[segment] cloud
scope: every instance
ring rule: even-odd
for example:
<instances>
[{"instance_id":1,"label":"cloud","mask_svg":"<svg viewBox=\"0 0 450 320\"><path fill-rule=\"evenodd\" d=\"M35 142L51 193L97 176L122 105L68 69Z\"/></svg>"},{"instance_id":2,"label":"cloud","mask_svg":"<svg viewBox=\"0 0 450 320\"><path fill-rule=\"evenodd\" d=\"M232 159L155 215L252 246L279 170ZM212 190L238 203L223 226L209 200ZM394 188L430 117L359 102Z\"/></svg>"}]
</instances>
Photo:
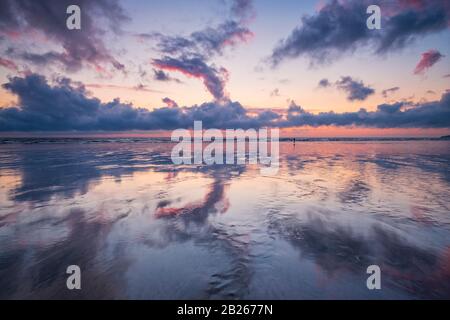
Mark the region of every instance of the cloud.
<instances>
[{"instance_id":1,"label":"cloud","mask_svg":"<svg viewBox=\"0 0 450 320\"><path fill-rule=\"evenodd\" d=\"M435 0L404 0L400 1L346 0L331 0L319 9L317 13L303 16L300 24L284 39L279 41L273 50L269 61L274 66L285 60L305 56L313 63L320 63L329 62L337 58L352 52L361 46L367 46L374 49L375 53L382 54L403 48L409 43L419 37L446 29L450 24L450 5L447 1ZM366 25L367 14L365 9L372 4L380 5L382 13L382 28L378 30L369 30Z\"/></svg>"},{"instance_id":2,"label":"cloud","mask_svg":"<svg viewBox=\"0 0 450 320\"><path fill-rule=\"evenodd\" d=\"M391 87L393 88L389 88L382 91L382 96L385 98L392 93L396 92L401 88L397 87Z\"/></svg>"},{"instance_id":3,"label":"cloud","mask_svg":"<svg viewBox=\"0 0 450 320\"><path fill-rule=\"evenodd\" d=\"M331 86L332 85L329 81L329 80L325 78L321 80L320 79L318 86L318 87L322 88L326 88Z\"/></svg>"},{"instance_id":4,"label":"cloud","mask_svg":"<svg viewBox=\"0 0 450 320\"><path fill-rule=\"evenodd\" d=\"M383 23L382 32L379 38L375 37L377 48L377 53L383 53L392 50L400 49L404 47L409 43L420 37L447 29L450 24L450 4L448 1L436 0L409 0L391 1L388 0L380 2L383 9L388 15Z\"/></svg>"},{"instance_id":5,"label":"cloud","mask_svg":"<svg viewBox=\"0 0 450 320\"><path fill-rule=\"evenodd\" d=\"M35 65L46 66L53 63L59 62L65 65L70 65L70 59L69 57L54 51L50 51L42 54L38 54L27 52L22 52L18 53L17 50L11 49L8 54L16 54L16 56ZM73 68L77 68L80 66L77 66Z\"/></svg>"},{"instance_id":6,"label":"cloud","mask_svg":"<svg viewBox=\"0 0 450 320\"><path fill-rule=\"evenodd\" d=\"M159 70L153 69L154 74L153 79L158 81L167 82L172 81L180 83L182 82L178 79L172 77L167 73L162 70Z\"/></svg>"},{"instance_id":7,"label":"cloud","mask_svg":"<svg viewBox=\"0 0 450 320\"><path fill-rule=\"evenodd\" d=\"M49 83L45 77L35 74L30 74L26 76L10 78L3 88L18 96L18 107L0 108L0 131L115 131L138 130L170 130L178 128L192 128L194 121L203 121L204 128L255 128L267 126L271 127L322 126L354 126L384 128L450 128L450 92L443 93L441 100L416 104L404 102L379 105L376 111L368 111L364 109L354 112L337 113L333 112L310 113L293 102L285 114L276 113L269 110L262 110L258 113L250 112L239 103L228 101L221 103L211 102L189 107L179 107L169 97L163 100L169 107L162 107L151 110L135 107L130 104L122 103L118 98L108 103L103 103L98 99L92 97L83 85L66 78L55 79L54 83Z\"/></svg>"},{"instance_id":8,"label":"cloud","mask_svg":"<svg viewBox=\"0 0 450 320\"><path fill-rule=\"evenodd\" d=\"M441 100L419 104L408 104L404 102L399 102L391 104L383 104L378 106L376 111L368 111L363 108L356 112L346 112L338 114L334 112L322 112L318 114L313 114L304 110L300 107L297 108L291 107L288 113L287 120L279 124L284 127L307 126L319 127L320 126L353 126L383 128L450 128L450 91L442 95Z\"/></svg>"},{"instance_id":9,"label":"cloud","mask_svg":"<svg viewBox=\"0 0 450 320\"><path fill-rule=\"evenodd\" d=\"M357 100L362 101L366 99L369 96L375 93L375 90L369 86L366 86L361 80L356 80L349 76L344 76L334 83L332 83L326 78L320 80L318 84L318 88L328 88L334 86L343 91L347 93L347 98L349 101L353 101Z\"/></svg>"},{"instance_id":10,"label":"cloud","mask_svg":"<svg viewBox=\"0 0 450 320\"><path fill-rule=\"evenodd\" d=\"M346 50L354 50L356 43L365 39L368 35L368 30L366 26L366 16L357 12L365 13L365 9L362 3L355 2L352 7L347 7L342 5L337 1L332 1L323 7L316 15L308 16L303 16L301 26L296 27L286 39L280 41L273 51L271 57L272 64L276 65L285 59L290 58L294 58L305 55L316 61L328 59Z\"/></svg>"},{"instance_id":11,"label":"cloud","mask_svg":"<svg viewBox=\"0 0 450 320\"><path fill-rule=\"evenodd\" d=\"M206 58L210 58L217 54L222 55L225 47L229 46L233 47L242 42L247 42L253 35L246 25L248 17L253 15L253 6L251 0L233 0L231 4L231 17L214 27L207 27L201 30L193 32L187 36L171 36L160 33L152 33L148 34L142 33L136 36L141 39L157 39L157 48L163 55L200 55Z\"/></svg>"},{"instance_id":12,"label":"cloud","mask_svg":"<svg viewBox=\"0 0 450 320\"><path fill-rule=\"evenodd\" d=\"M154 38L158 40L157 47L158 51L164 54L173 55L181 54L185 55L194 54L210 58L217 54L222 56L224 48L228 46L234 47L241 42L247 42L254 34L246 27L241 25L235 21L226 21L215 27L208 27L202 30L191 33L188 37L178 36L169 36L158 33L146 35L141 33L140 37Z\"/></svg>"},{"instance_id":13,"label":"cloud","mask_svg":"<svg viewBox=\"0 0 450 320\"><path fill-rule=\"evenodd\" d=\"M154 59L154 65L162 69L169 70L176 70L196 78L201 78L206 87L216 100L224 98L224 87L227 79L226 74L226 69L222 68L218 70L213 66L206 63L215 54L222 54L223 48L227 45L233 46L240 41L246 41L251 35L247 28L240 27L235 21L228 21L223 24L217 29L209 28L192 34L190 39L179 37L172 37L160 36L160 41L158 45L159 50L163 53L171 55L175 55L175 57L165 56L163 59ZM171 78L166 74L158 73L154 72L159 81L167 81Z\"/></svg>"},{"instance_id":14,"label":"cloud","mask_svg":"<svg viewBox=\"0 0 450 320\"><path fill-rule=\"evenodd\" d=\"M158 93L162 93L159 91L150 89L146 86L142 84L139 84L135 86L113 85L115 84L102 84L90 83L92 84L87 84L84 86L88 88L105 89L114 89L127 90L140 91Z\"/></svg>"},{"instance_id":15,"label":"cloud","mask_svg":"<svg viewBox=\"0 0 450 320\"><path fill-rule=\"evenodd\" d=\"M244 108L238 102L228 102L224 104L210 103L183 108L175 106L158 108L152 111L123 103L118 98L108 103L103 103L98 99L89 97L89 93L83 85L66 78L57 79L51 85L44 76L32 74L23 77L14 77L2 87L18 96L18 107L13 107L0 109L0 131L79 131L104 130L108 131L173 129L180 128L190 128L195 120L202 120L205 126L216 128L257 126L259 119L247 116ZM165 103L170 102L166 98Z\"/></svg>"},{"instance_id":16,"label":"cloud","mask_svg":"<svg viewBox=\"0 0 450 320\"><path fill-rule=\"evenodd\" d=\"M235 21L226 21L215 28L208 28L198 32L194 32L191 36L195 43L203 48L205 54L210 55L214 53L222 54L224 46L234 46L241 42L246 42L253 37L253 34L248 28L241 25Z\"/></svg>"},{"instance_id":17,"label":"cloud","mask_svg":"<svg viewBox=\"0 0 450 320\"><path fill-rule=\"evenodd\" d=\"M240 20L241 22L246 20L254 16L255 12L254 14L253 1L251 0L233 0L232 3L231 9L232 15Z\"/></svg>"},{"instance_id":18,"label":"cloud","mask_svg":"<svg viewBox=\"0 0 450 320\"><path fill-rule=\"evenodd\" d=\"M170 80L170 76L168 74L161 70L158 70L154 69L154 79L160 81L168 81Z\"/></svg>"},{"instance_id":19,"label":"cloud","mask_svg":"<svg viewBox=\"0 0 450 320\"><path fill-rule=\"evenodd\" d=\"M12 60L6 59L0 57L0 66L13 71L18 71L18 67L17 66Z\"/></svg>"},{"instance_id":20,"label":"cloud","mask_svg":"<svg viewBox=\"0 0 450 320\"><path fill-rule=\"evenodd\" d=\"M209 66L199 57L190 58L186 57L175 58L167 57L160 59L153 59L153 65L160 69L172 71L178 71L188 76L202 79L204 84L209 92L211 93L216 100L221 100L225 98L224 88L227 77L227 71L223 68L217 69L213 66Z\"/></svg>"},{"instance_id":21,"label":"cloud","mask_svg":"<svg viewBox=\"0 0 450 320\"><path fill-rule=\"evenodd\" d=\"M167 71L178 71L190 76L201 79L208 90L216 100L225 99L224 89L228 76L226 68L217 68L209 62L215 55L222 55L226 47L233 47L240 43L248 41L253 35L246 25L248 19L251 15L253 11L252 0L233 0L231 3L231 16L221 23L214 27L207 27L201 30L193 32L187 36L175 36L165 35L161 33L142 33L136 36L142 40L157 40L156 48L163 57L152 61L154 66ZM160 70L155 72L156 80L168 81L168 75Z\"/></svg>"},{"instance_id":22,"label":"cloud","mask_svg":"<svg viewBox=\"0 0 450 320\"><path fill-rule=\"evenodd\" d=\"M169 107L178 107L178 104L173 100L167 97L166 97L161 100Z\"/></svg>"},{"instance_id":23,"label":"cloud","mask_svg":"<svg viewBox=\"0 0 450 320\"><path fill-rule=\"evenodd\" d=\"M98 68L103 64L110 64L113 68L124 71L124 66L116 60L106 47L102 39L105 30L101 29L97 21L106 21L109 29L119 34L121 25L128 19L117 0L101 0L97 1L81 0L76 1L82 11L82 21L81 30L68 30L66 26L66 8L74 2L67 0L43 0L39 1L29 0L14 1L10 0L2 0L0 6L0 34L7 38L19 36L24 37L33 37L38 31L47 39L61 47L61 51L52 50L45 53L34 53L28 52L29 48L25 48L19 57L28 62L47 65L51 63L58 63L64 65L68 71L78 71L85 64Z\"/></svg>"},{"instance_id":24,"label":"cloud","mask_svg":"<svg viewBox=\"0 0 450 320\"><path fill-rule=\"evenodd\" d=\"M426 70L430 68L441 59L445 56L440 53L440 52L436 50L431 49L423 53L421 59L415 68L414 73L415 74L421 74L425 73Z\"/></svg>"},{"instance_id":25,"label":"cloud","mask_svg":"<svg viewBox=\"0 0 450 320\"><path fill-rule=\"evenodd\" d=\"M356 101L354 100L362 101L366 99L370 95L374 94L375 90L370 87L365 85L362 81L355 80L348 76L342 77L336 82L336 86L341 90L347 92L347 99L350 101Z\"/></svg>"},{"instance_id":26,"label":"cloud","mask_svg":"<svg viewBox=\"0 0 450 320\"><path fill-rule=\"evenodd\" d=\"M275 88L270 94L271 97L276 97L280 96L280 92L278 88Z\"/></svg>"}]
</instances>

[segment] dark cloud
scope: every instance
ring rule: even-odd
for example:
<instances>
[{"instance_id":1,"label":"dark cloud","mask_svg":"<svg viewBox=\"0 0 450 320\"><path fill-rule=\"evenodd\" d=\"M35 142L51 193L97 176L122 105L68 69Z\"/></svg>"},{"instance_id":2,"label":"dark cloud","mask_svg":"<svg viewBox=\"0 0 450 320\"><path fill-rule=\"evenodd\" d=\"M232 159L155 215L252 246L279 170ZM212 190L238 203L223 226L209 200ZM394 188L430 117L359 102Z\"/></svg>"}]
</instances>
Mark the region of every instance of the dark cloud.
<instances>
[{"instance_id":1,"label":"dark cloud","mask_svg":"<svg viewBox=\"0 0 450 320\"><path fill-rule=\"evenodd\" d=\"M374 94L375 90L370 87L365 85L362 81L355 80L348 76L342 77L336 82L336 86L341 90L345 91L348 94L347 99L350 101L356 101L354 100L362 101L366 99L369 95Z\"/></svg>"},{"instance_id":2,"label":"dark cloud","mask_svg":"<svg viewBox=\"0 0 450 320\"><path fill-rule=\"evenodd\" d=\"M30 62L35 65L39 65L44 66L57 62L60 62L66 65L70 63L67 58L63 55L54 51L50 51L43 54L38 54L26 52L22 52L17 56L24 60ZM16 50L10 50L11 53L15 51Z\"/></svg>"},{"instance_id":3,"label":"dark cloud","mask_svg":"<svg viewBox=\"0 0 450 320\"><path fill-rule=\"evenodd\" d=\"M153 69L154 74L153 79L159 81L166 82L170 81L181 82L181 81L177 79L172 77L167 73L162 70L159 70Z\"/></svg>"},{"instance_id":4,"label":"dark cloud","mask_svg":"<svg viewBox=\"0 0 450 320\"><path fill-rule=\"evenodd\" d=\"M82 84L73 82L66 78L57 79L52 85L41 75L31 74L24 77L14 77L2 87L18 96L18 107L11 107L0 109L0 131L114 131L137 130L170 130L178 128L191 128L195 120L202 121L205 128L255 128L267 126L271 127L320 126L355 126L385 128L401 127L406 128L450 128L450 92L446 92L439 101L414 104L403 102L379 105L376 111L369 111L362 109L356 112L347 112L343 113L325 112L317 114L310 113L292 102L285 116L269 110L262 110L254 115L237 102L226 101L222 103L211 102L189 107L180 107L172 103L171 99L163 99L170 107L163 107L152 110L137 108L130 104L126 104L117 99L108 103L103 103L98 99L90 97L89 93Z\"/></svg>"},{"instance_id":5,"label":"dark cloud","mask_svg":"<svg viewBox=\"0 0 450 320\"><path fill-rule=\"evenodd\" d=\"M170 76L168 74L161 70L158 70L154 69L154 79L160 81L168 81L170 80Z\"/></svg>"},{"instance_id":6,"label":"dark cloud","mask_svg":"<svg viewBox=\"0 0 450 320\"><path fill-rule=\"evenodd\" d=\"M217 68L209 62L215 55L222 55L225 47L229 46L233 47L239 43L245 42L254 35L245 24L253 11L252 0L233 0L231 3L231 16L221 23L214 27L208 27L198 31L194 32L187 36L172 36L159 33L139 34L138 38L142 40L157 40L156 48L164 56L153 61L154 66L167 71L178 71L190 76L201 79L208 90L216 100L225 99L224 89L227 78L227 72L225 68ZM159 71L155 71L155 75L158 80L167 81L168 75Z\"/></svg>"},{"instance_id":7,"label":"dark cloud","mask_svg":"<svg viewBox=\"0 0 450 320\"><path fill-rule=\"evenodd\" d=\"M401 88L397 87L391 87L393 88L389 88L382 91L382 96L385 98L387 98L388 95L392 93L396 92Z\"/></svg>"},{"instance_id":8,"label":"dark cloud","mask_svg":"<svg viewBox=\"0 0 450 320\"><path fill-rule=\"evenodd\" d=\"M188 55L193 54L197 56L211 57L216 54L223 55L223 49L227 46L234 46L241 42L245 42L254 35L246 25L247 20L253 13L253 9L252 0L233 0L231 3L231 16L223 22L214 27L210 27L194 32L187 36L170 36L159 33L152 33L148 34L142 33L137 36L141 39L157 39L157 47L160 52L166 55Z\"/></svg>"},{"instance_id":9,"label":"dark cloud","mask_svg":"<svg viewBox=\"0 0 450 320\"><path fill-rule=\"evenodd\" d=\"M306 113L306 111L300 106L295 103L295 101L291 101L289 106L288 109L288 114L291 116L295 116Z\"/></svg>"},{"instance_id":10,"label":"dark cloud","mask_svg":"<svg viewBox=\"0 0 450 320\"><path fill-rule=\"evenodd\" d=\"M0 131L66 131L109 130L113 131L188 128L193 125L194 120L203 120L205 127L224 128L228 126L239 127L257 126L259 119L248 117L245 110L238 102L228 102L222 105L215 103L207 103L183 108L174 106L158 108L152 111L140 108L136 108L129 104L122 103L117 99L109 103L102 103L99 99L89 97L89 93L83 85L73 82L66 78L58 79L52 86L42 75L32 74L25 77L12 77L9 82L3 85L3 88L17 95L19 102L18 107L0 109Z\"/></svg>"},{"instance_id":11,"label":"dark cloud","mask_svg":"<svg viewBox=\"0 0 450 320\"><path fill-rule=\"evenodd\" d=\"M354 126L384 128L446 128L450 127L450 91L442 95L441 101L428 102L420 104L408 104L404 102L400 102L392 104L383 104L378 106L376 111L370 112L363 108L356 112L347 112L338 114L333 112L322 112L318 114L313 114L303 110L301 107L291 107L288 112L287 121L283 122L281 126L311 126L315 127L322 126Z\"/></svg>"},{"instance_id":12,"label":"dark cloud","mask_svg":"<svg viewBox=\"0 0 450 320\"><path fill-rule=\"evenodd\" d=\"M2 0L0 6L0 33L9 38L17 36L26 37L38 31L50 40L61 46L62 51L51 51L41 54L27 52L27 47L18 57L33 63L41 64L58 63L62 64L70 71L77 71L85 64L89 65L98 69L103 64L110 64L114 69L123 70L124 66L114 58L105 45L102 38L105 31L98 26L98 20L107 22L109 30L118 33L123 22L128 19L117 0L101 0L97 1L79 0L75 3L81 7L81 30L68 30L66 26L66 8L74 2L67 0L43 0L39 1L29 0L16 1L12 0Z\"/></svg>"},{"instance_id":13,"label":"dark cloud","mask_svg":"<svg viewBox=\"0 0 450 320\"><path fill-rule=\"evenodd\" d=\"M352 7L344 6L337 1L332 1L323 7L317 14L310 16L303 16L301 26L295 28L289 36L280 42L273 51L271 57L272 64L276 65L286 58L295 58L299 56L305 55L316 61L320 61L331 58L341 52L348 50L354 50L357 43L365 40L368 36L369 31L366 26L366 18L364 4L359 1L353 3Z\"/></svg>"},{"instance_id":14,"label":"dark cloud","mask_svg":"<svg viewBox=\"0 0 450 320\"><path fill-rule=\"evenodd\" d=\"M200 45L203 49L205 53L210 55L215 53L222 54L222 51L225 46L234 46L240 42L245 42L254 35L247 27L241 25L235 21L226 21L218 26L217 28L208 28L198 32L194 32L191 36L194 40L196 44Z\"/></svg>"},{"instance_id":15,"label":"dark cloud","mask_svg":"<svg viewBox=\"0 0 450 320\"><path fill-rule=\"evenodd\" d=\"M166 97L161 100L169 107L178 107L178 104L173 100L167 97Z\"/></svg>"},{"instance_id":16,"label":"dark cloud","mask_svg":"<svg viewBox=\"0 0 450 320\"><path fill-rule=\"evenodd\" d=\"M218 70L207 61L216 54L222 55L225 45L233 46L240 42L245 42L252 34L246 27L242 27L236 21L227 21L215 28L209 28L192 33L189 38L165 36L160 34L155 36L159 39L158 48L160 52L166 55L164 58L154 60L154 65L161 69L179 71L187 75L203 79L203 83L216 100L224 98L224 88L226 80L226 71L223 67ZM167 81L171 79L169 75L160 70L155 71L155 79L162 81Z\"/></svg>"},{"instance_id":17,"label":"dark cloud","mask_svg":"<svg viewBox=\"0 0 450 320\"><path fill-rule=\"evenodd\" d=\"M406 0L394 1L386 0L380 2L380 6L387 15L383 22L380 37L375 37L378 54L405 47L409 43L419 37L432 33L442 31L449 27L450 23L450 2L443 0Z\"/></svg>"},{"instance_id":18,"label":"dark cloud","mask_svg":"<svg viewBox=\"0 0 450 320\"><path fill-rule=\"evenodd\" d=\"M318 86L321 88L326 88L330 86L331 86L331 84L328 79L324 78L325 79L320 80Z\"/></svg>"},{"instance_id":19,"label":"dark cloud","mask_svg":"<svg viewBox=\"0 0 450 320\"><path fill-rule=\"evenodd\" d=\"M97 99L89 97L85 87L74 83L67 79L59 79L56 85L51 87L44 77L35 74L22 78L16 77L2 87L18 95L20 108L10 108L1 110L0 123L1 131L15 130L19 131L80 130L87 130L97 127L101 130L112 129L116 126L126 128L123 124L134 120L143 114L143 110L135 109L130 105L122 104L117 100L107 104L103 104Z\"/></svg>"},{"instance_id":20,"label":"dark cloud","mask_svg":"<svg viewBox=\"0 0 450 320\"><path fill-rule=\"evenodd\" d=\"M247 27L241 25L235 21L226 21L215 27L209 27L199 31L194 32L187 37L179 36L169 36L158 33L151 35L141 35L150 38L158 39L157 48L163 54L175 55L180 54L186 55L193 54L200 54L205 57L211 57L217 54L222 55L223 53L223 49L227 46L234 46L241 42L245 42L254 35Z\"/></svg>"},{"instance_id":21,"label":"dark cloud","mask_svg":"<svg viewBox=\"0 0 450 320\"><path fill-rule=\"evenodd\" d=\"M157 32L153 33L148 34L142 33L138 35L138 38L142 40L156 40L157 42L156 47L159 52L163 54L174 55L192 51L192 50L196 49L196 45L193 40L188 37L180 36L171 36L167 35Z\"/></svg>"},{"instance_id":22,"label":"dark cloud","mask_svg":"<svg viewBox=\"0 0 450 320\"><path fill-rule=\"evenodd\" d=\"M204 84L209 92L211 93L216 100L221 100L225 98L224 88L227 77L227 72L224 68L218 69L212 66L209 66L199 57L190 58L184 57L177 58L165 57L161 59L153 59L153 65L160 69L172 71L178 71L188 76L202 79Z\"/></svg>"},{"instance_id":23,"label":"dark cloud","mask_svg":"<svg viewBox=\"0 0 450 320\"><path fill-rule=\"evenodd\" d=\"M233 0L232 3L231 9L232 15L241 21L247 20L248 19L254 16L254 11L253 4L252 0Z\"/></svg>"},{"instance_id":24,"label":"dark cloud","mask_svg":"<svg viewBox=\"0 0 450 320\"><path fill-rule=\"evenodd\" d=\"M343 1L331 0L313 15L306 15L302 17L300 26L296 27L287 38L281 40L272 52L270 60L274 66L286 59L305 56L315 63L321 63L329 61L354 50L359 46L370 45L377 53L382 54L402 48L410 42L421 36L447 29L450 23L450 5L448 1L434 0L407 0L397 1L349 0ZM367 16L366 12L367 6L377 4L381 7L382 15L382 26L380 30L369 30L366 25Z\"/></svg>"},{"instance_id":25,"label":"dark cloud","mask_svg":"<svg viewBox=\"0 0 450 320\"><path fill-rule=\"evenodd\" d=\"M414 73L415 74L421 74L425 73L426 70L430 68L441 59L444 57L439 51L431 49L423 53L421 59L415 68Z\"/></svg>"}]
</instances>

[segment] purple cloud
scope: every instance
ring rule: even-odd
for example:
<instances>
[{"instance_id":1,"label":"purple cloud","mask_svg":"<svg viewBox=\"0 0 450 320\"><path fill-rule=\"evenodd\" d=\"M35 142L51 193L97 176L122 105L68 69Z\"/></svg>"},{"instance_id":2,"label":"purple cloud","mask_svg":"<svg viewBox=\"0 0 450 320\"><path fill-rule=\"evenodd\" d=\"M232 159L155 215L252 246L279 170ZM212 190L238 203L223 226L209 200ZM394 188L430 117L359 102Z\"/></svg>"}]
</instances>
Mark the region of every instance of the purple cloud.
<instances>
[{"instance_id":1,"label":"purple cloud","mask_svg":"<svg viewBox=\"0 0 450 320\"><path fill-rule=\"evenodd\" d=\"M178 104L173 100L167 97L166 97L161 100L169 107L178 107Z\"/></svg>"},{"instance_id":2,"label":"purple cloud","mask_svg":"<svg viewBox=\"0 0 450 320\"><path fill-rule=\"evenodd\" d=\"M169 36L158 33L146 36L158 40L157 48L161 53L171 55L192 55L190 54L201 55L210 58L216 54L221 55L223 54L223 50L228 46L235 47L238 43L247 42L254 34L246 27L241 25L235 21L226 21L215 27L209 27L199 31L194 32L187 37L179 36ZM146 37L145 33L138 36L141 37Z\"/></svg>"},{"instance_id":3,"label":"purple cloud","mask_svg":"<svg viewBox=\"0 0 450 320\"><path fill-rule=\"evenodd\" d=\"M349 101L353 101L357 100L362 101L366 99L370 95L374 94L375 90L371 87L367 86L360 80L356 80L349 76L344 76L339 80L332 84L329 80L325 78L319 81L318 86L320 88L326 88L330 87L335 86L339 89L347 93L347 98Z\"/></svg>"},{"instance_id":4,"label":"purple cloud","mask_svg":"<svg viewBox=\"0 0 450 320\"><path fill-rule=\"evenodd\" d=\"M316 14L303 16L300 25L293 30L287 37L279 42L273 50L270 59L273 67L285 60L305 56L313 63L323 63L352 52L360 46L368 45L374 48L376 53L382 54L402 48L407 44L419 37L446 29L450 26L450 2L440 0L403 0L399 1L371 0L330 0ZM369 30L366 25L366 8L373 4L378 4L382 11L382 28L378 30Z\"/></svg>"},{"instance_id":5,"label":"purple cloud","mask_svg":"<svg viewBox=\"0 0 450 320\"><path fill-rule=\"evenodd\" d=\"M0 66L13 71L18 71L18 67L17 66L12 60L6 59L0 57Z\"/></svg>"},{"instance_id":6,"label":"purple cloud","mask_svg":"<svg viewBox=\"0 0 450 320\"><path fill-rule=\"evenodd\" d=\"M382 91L382 96L385 98L387 98L388 95L392 93L396 92L401 88L397 87L391 87L393 88L389 88Z\"/></svg>"},{"instance_id":7,"label":"purple cloud","mask_svg":"<svg viewBox=\"0 0 450 320\"><path fill-rule=\"evenodd\" d=\"M154 74L153 79L155 80L164 82L173 81L180 83L181 81L178 79L172 77L167 73L162 70L159 70L153 69Z\"/></svg>"},{"instance_id":8,"label":"purple cloud","mask_svg":"<svg viewBox=\"0 0 450 320\"><path fill-rule=\"evenodd\" d=\"M159 33L141 34L137 35L141 39L148 39L157 40L157 49L164 57L153 60L153 65L161 70L155 71L155 75L158 80L166 81L168 75L162 71L177 71L194 78L202 79L207 89L213 96L217 100L221 100L226 99L224 88L229 74L225 68L217 68L209 62L215 55L222 55L225 48L229 46L233 47L239 43L245 42L254 35L246 26L247 20L253 11L252 0L233 0L231 6L231 17L230 17L215 27L208 27L199 31L194 32L187 36L170 36Z\"/></svg>"},{"instance_id":9,"label":"purple cloud","mask_svg":"<svg viewBox=\"0 0 450 320\"><path fill-rule=\"evenodd\" d=\"M318 86L318 87L322 88L326 88L331 86L332 85L329 81L329 80L325 78L321 80L320 79Z\"/></svg>"},{"instance_id":10,"label":"purple cloud","mask_svg":"<svg viewBox=\"0 0 450 320\"><path fill-rule=\"evenodd\" d=\"M164 99L169 106L150 110L123 103L118 98L108 103L103 103L98 99L90 97L89 93L82 84L74 82L67 78L57 79L52 85L41 75L31 74L24 77L13 77L2 87L18 97L18 107L0 108L0 131L88 131L97 130L113 131L136 130L171 130L177 128L192 128L194 120L203 121L204 128L255 128L267 126L285 127L308 126L353 126L383 128L450 128L450 92L444 93L440 100L416 104L404 102L379 105L375 111L359 110L355 112L336 113L331 111L314 114L293 103L284 116L269 110L261 111L255 115L237 102L226 101L220 104L213 102L187 107L180 107L172 103L171 99Z\"/></svg>"},{"instance_id":11,"label":"purple cloud","mask_svg":"<svg viewBox=\"0 0 450 320\"><path fill-rule=\"evenodd\" d=\"M226 79L227 81L227 71L223 68L217 69L211 66L209 66L200 58L191 58L183 57L177 58L165 57L161 59L153 59L153 65L160 69L172 71L177 71L189 76L202 79L204 84L207 89L213 96L217 100L222 100L226 98L224 90Z\"/></svg>"},{"instance_id":12,"label":"purple cloud","mask_svg":"<svg viewBox=\"0 0 450 320\"><path fill-rule=\"evenodd\" d=\"M96 22L101 16L108 23L109 29L116 33L120 33L120 26L128 19L117 0L101 0L97 1L81 0L75 1L82 9L82 23L81 30L68 30L66 26L66 8L74 2L67 0L23 0L19 1L9 0L1 0L0 5L0 32L7 40L18 36L25 37L32 35L38 32L51 41L61 47L60 51L52 50L42 54L28 52L28 47L17 56L27 62L45 65L52 63L58 63L64 65L68 71L76 71L87 65L102 71L102 64L108 64L118 70L124 70L124 65L116 60L106 47L102 39L105 30L101 29Z\"/></svg>"},{"instance_id":13,"label":"purple cloud","mask_svg":"<svg viewBox=\"0 0 450 320\"><path fill-rule=\"evenodd\" d=\"M370 95L374 94L375 90L371 87L367 86L361 81L355 80L348 76L342 77L336 82L336 86L341 90L347 92L347 99L350 101L356 101L354 100L362 101L366 99Z\"/></svg>"},{"instance_id":14,"label":"purple cloud","mask_svg":"<svg viewBox=\"0 0 450 320\"><path fill-rule=\"evenodd\" d=\"M254 14L253 1L251 0L233 0L232 3L233 1L231 8L232 15L237 18L242 22L253 17L255 13Z\"/></svg>"}]
</instances>

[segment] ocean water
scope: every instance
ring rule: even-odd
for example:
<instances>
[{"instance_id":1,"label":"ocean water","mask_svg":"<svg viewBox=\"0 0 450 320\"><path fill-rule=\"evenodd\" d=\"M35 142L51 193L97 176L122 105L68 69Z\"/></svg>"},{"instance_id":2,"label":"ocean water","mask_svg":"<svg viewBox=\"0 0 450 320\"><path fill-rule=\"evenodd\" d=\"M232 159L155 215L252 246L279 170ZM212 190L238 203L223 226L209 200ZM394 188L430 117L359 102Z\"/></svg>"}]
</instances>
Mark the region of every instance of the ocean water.
<instances>
[{"instance_id":1,"label":"ocean water","mask_svg":"<svg viewBox=\"0 0 450 320\"><path fill-rule=\"evenodd\" d=\"M0 147L0 298L5 299L108 299L112 298L151 299L450 299L450 141L308 141L293 143L287 141L280 144L280 170L276 176L263 176L255 165L223 166L173 165L169 156L173 144L149 139L50 140L4 140ZM81 290L68 290L66 268L75 264L81 267ZM381 290L367 290L368 265L378 265L381 270Z\"/></svg>"}]
</instances>

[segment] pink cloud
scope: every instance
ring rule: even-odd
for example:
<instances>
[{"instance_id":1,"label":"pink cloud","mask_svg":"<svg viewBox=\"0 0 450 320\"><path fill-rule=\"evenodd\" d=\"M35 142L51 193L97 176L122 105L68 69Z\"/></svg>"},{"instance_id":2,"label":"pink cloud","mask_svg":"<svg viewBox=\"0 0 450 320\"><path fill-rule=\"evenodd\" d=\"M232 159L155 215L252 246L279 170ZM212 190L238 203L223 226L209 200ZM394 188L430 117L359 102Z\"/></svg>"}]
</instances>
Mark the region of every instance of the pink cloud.
<instances>
[{"instance_id":1,"label":"pink cloud","mask_svg":"<svg viewBox=\"0 0 450 320\"><path fill-rule=\"evenodd\" d=\"M13 61L6 59L0 57L0 66L1 66L14 71L18 71L18 67L17 66Z\"/></svg>"},{"instance_id":2,"label":"pink cloud","mask_svg":"<svg viewBox=\"0 0 450 320\"><path fill-rule=\"evenodd\" d=\"M445 56L440 53L440 52L436 50L431 49L426 52L423 53L421 59L415 68L414 73L415 74L422 74L436 63L442 58Z\"/></svg>"}]
</instances>

